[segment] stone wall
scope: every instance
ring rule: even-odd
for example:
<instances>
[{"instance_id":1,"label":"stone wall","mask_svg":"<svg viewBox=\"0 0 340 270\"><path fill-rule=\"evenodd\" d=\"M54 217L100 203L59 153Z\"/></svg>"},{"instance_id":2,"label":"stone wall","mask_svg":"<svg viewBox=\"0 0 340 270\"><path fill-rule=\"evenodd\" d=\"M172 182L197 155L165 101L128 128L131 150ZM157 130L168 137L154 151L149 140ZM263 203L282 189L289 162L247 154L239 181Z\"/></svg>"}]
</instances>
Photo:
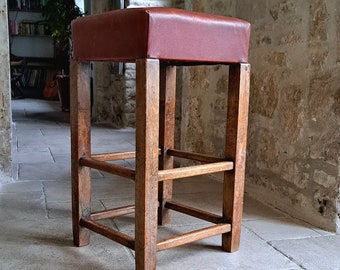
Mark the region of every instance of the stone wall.
<instances>
[{"instance_id":1,"label":"stone wall","mask_svg":"<svg viewBox=\"0 0 340 270\"><path fill-rule=\"evenodd\" d=\"M1 83L0 88L0 152L0 184L11 180L11 109L10 102L11 98L10 93L10 86L9 63L9 55L8 32L7 2L6 0L0 0L0 64L0 79Z\"/></svg>"},{"instance_id":2,"label":"stone wall","mask_svg":"<svg viewBox=\"0 0 340 270\"><path fill-rule=\"evenodd\" d=\"M252 35L249 61L252 65L250 111L246 187L246 191L252 196L281 209L292 215L328 230L340 230L340 206L339 202L340 166L340 41L340 2L336 0L317 0L312 2L288 0L263 0L257 1L237 0L193 1L186 2L186 8L209 13L237 16L252 23ZM218 66L213 68L198 67L187 69L184 74L181 140L183 148L209 153L222 153L224 126L222 122L225 115L225 91L227 83L224 68Z\"/></svg>"},{"instance_id":3,"label":"stone wall","mask_svg":"<svg viewBox=\"0 0 340 270\"><path fill-rule=\"evenodd\" d=\"M124 116L126 120L126 126L135 126L135 90L136 92L135 85L135 64L129 63L124 65L125 69L124 76L125 74L125 99L124 112ZM172 7L183 8L183 0L155 0L151 1L135 0L131 0L129 1L125 1L126 8L141 7L152 7L156 6L163 7ZM180 106L177 106L177 112L179 112ZM177 121L179 119L177 116Z\"/></svg>"},{"instance_id":4,"label":"stone wall","mask_svg":"<svg viewBox=\"0 0 340 270\"><path fill-rule=\"evenodd\" d=\"M318 1L309 3L300 1L263 1L262 14L256 19L239 5L237 11L239 15L254 22L250 62L254 63L252 82L250 141L251 143L248 162L248 191L254 189L260 198L267 193L267 200L276 206L298 217L321 227L332 230L340 230L339 213L339 205L340 161L339 157L340 149L340 90L339 41L340 26L339 22L340 4L338 0Z\"/></svg>"},{"instance_id":5,"label":"stone wall","mask_svg":"<svg viewBox=\"0 0 340 270\"><path fill-rule=\"evenodd\" d=\"M124 108L126 101L125 94L124 75L122 71L122 64L116 63L101 63L97 62L93 64L93 108L92 113L93 121L98 124L110 125L116 128L124 127L126 124L126 120L124 112ZM109 11L119 7L119 1L113 0L103 0L99 1L91 1L91 14L97 14Z\"/></svg>"}]
</instances>

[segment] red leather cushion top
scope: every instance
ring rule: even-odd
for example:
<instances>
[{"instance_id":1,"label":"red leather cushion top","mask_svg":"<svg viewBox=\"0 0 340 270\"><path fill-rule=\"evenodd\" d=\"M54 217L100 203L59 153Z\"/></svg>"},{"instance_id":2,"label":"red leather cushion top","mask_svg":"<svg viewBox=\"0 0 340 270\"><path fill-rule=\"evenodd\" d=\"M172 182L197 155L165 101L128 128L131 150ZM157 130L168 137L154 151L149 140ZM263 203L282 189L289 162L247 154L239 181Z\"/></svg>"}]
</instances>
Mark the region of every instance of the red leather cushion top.
<instances>
[{"instance_id":1,"label":"red leather cushion top","mask_svg":"<svg viewBox=\"0 0 340 270\"><path fill-rule=\"evenodd\" d=\"M87 16L72 21L73 58L77 60L84 61L111 61L132 62L139 58L153 58L181 62L217 62L238 63L247 62L250 31L250 23L230 17L218 16L170 8L133 8L131 9L117 10L97 15Z\"/></svg>"}]
</instances>

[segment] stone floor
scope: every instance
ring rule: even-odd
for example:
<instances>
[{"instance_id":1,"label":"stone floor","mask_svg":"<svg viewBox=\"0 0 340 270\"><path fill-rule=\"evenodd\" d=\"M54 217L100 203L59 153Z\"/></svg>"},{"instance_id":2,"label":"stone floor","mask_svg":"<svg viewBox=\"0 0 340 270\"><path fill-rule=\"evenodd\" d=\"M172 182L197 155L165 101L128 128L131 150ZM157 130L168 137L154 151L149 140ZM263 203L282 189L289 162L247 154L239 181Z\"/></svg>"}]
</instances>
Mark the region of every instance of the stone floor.
<instances>
[{"instance_id":1,"label":"stone floor","mask_svg":"<svg viewBox=\"0 0 340 270\"><path fill-rule=\"evenodd\" d=\"M70 199L70 139L68 113L61 112L58 102L25 99L13 101L12 106L14 127L13 134L13 154L15 182L0 185L0 269L99 269L134 269L134 253L122 246L93 233L89 246L78 248L74 246L72 241ZM340 236L320 230L251 199L246 193L244 209L241 245L239 251L231 254L222 252L219 247L221 237L214 237L191 244L158 253L157 269L289 269L340 269ZM175 181L175 195L176 199L207 210L218 213L221 200L221 183L208 177L198 177ZM93 191L92 200L94 209L103 209L133 202L133 182L93 170ZM114 150L134 149L134 129L117 130L103 127L93 127L93 152L107 151L110 147ZM160 228L160 237L204 226L206 223L174 212L172 225ZM110 220L106 220L106 224L126 233L133 233L133 217L128 216ZM134 166L132 161L122 161L128 166Z\"/></svg>"}]
</instances>

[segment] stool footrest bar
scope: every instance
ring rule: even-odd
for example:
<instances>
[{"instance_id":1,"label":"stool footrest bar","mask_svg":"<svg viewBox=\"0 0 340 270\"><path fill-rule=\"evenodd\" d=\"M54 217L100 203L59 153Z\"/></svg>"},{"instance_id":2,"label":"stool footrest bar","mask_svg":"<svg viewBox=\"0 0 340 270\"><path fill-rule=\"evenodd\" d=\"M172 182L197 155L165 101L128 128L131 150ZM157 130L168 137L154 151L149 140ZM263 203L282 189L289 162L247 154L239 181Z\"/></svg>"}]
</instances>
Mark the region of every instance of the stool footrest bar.
<instances>
[{"instance_id":1,"label":"stool footrest bar","mask_svg":"<svg viewBox=\"0 0 340 270\"><path fill-rule=\"evenodd\" d=\"M127 159L132 159L136 157L136 152L134 151L127 151L125 152L118 152L104 153L92 154L91 157L92 158L99 161L111 161ZM159 149L159 156L161 153L161 149Z\"/></svg>"},{"instance_id":2,"label":"stool footrest bar","mask_svg":"<svg viewBox=\"0 0 340 270\"><path fill-rule=\"evenodd\" d=\"M196 153L173 149L168 149L166 152L168 155L180 158L188 159L197 161L202 162L210 163L215 162L220 162L225 161L224 159L207 155L203 154Z\"/></svg>"},{"instance_id":3,"label":"stool footrest bar","mask_svg":"<svg viewBox=\"0 0 340 270\"><path fill-rule=\"evenodd\" d=\"M222 216L221 216L204 211L191 207L186 205L171 201L169 201L165 203L165 207L172 210L185 214L213 223L217 224L222 222Z\"/></svg>"},{"instance_id":4,"label":"stool footrest bar","mask_svg":"<svg viewBox=\"0 0 340 270\"><path fill-rule=\"evenodd\" d=\"M120 232L112 230L112 229L93 220L83 219L80 220L80 225L89 229L90 230L102 235L129 248L133 250L135 249L135 242L134 238Z\"/></svg>"},{"instance_id":5,"label":"stool footrest bar","mask_svg":"<svg viewBox=\"0 0 340 270\"><path fill-rule=\"evenodd\" d=\"M159 251L172 248L189 243L210 237L217 235L223 234L231 231L231 225L229 224L218 224L213 226L197 230L183 234L164 239L158 242L157 245L157 251Z\"/></svg>"},{"instance_id":6,"label":"stool footrest bar","mask_svg":"<svg viewBox=\"0 0 340 270\"><path fill-rule=\"evenodd\" d=\"M158 173L158 180L161 181L175 179L188 177L206 174L232 170L234 166L233 167L233 162L229 161L222 161L224 162L219 162L207 164L198 165L178 168L174 169L160 170Z\"/></svg>"},{"instance_id":7,"label":"stool footrest bar","mask_svg":"<svg viewBox=\"0 0 340 270\"><path fill-rule=\"evenodd\" d=\"M133 205L128 205L130 206L126 206L112 209L102 211L94 212L90 215L91 219L94 220L99 220L104 219L111 218L128 214L134 213L135 211L135 206Z\"/></svg>"},{"instance_id":8,"label":"stool footrest bar","mask_svg":"<svg viewBox=\"0 0 340 270\"><path fill-rule=\"evenodd\" d=\"M125 167L114 164L111 164L107 162L93 159L94 158L80 158L79 162L81 166L84 166L103 171L123 177L135 180L135 170L130 169Z\"/></svg>"},{"instance_id":9,"label":"stool footrest bar","mask_svg":"<svg viewBox=\"0 0 340 270\"><path fill-rule=\"evenodd\" d=\"M118 152L106 153L96 154L92 154L91 157L92 158L99 161L112 161L126 159L130 159L135 158L136 154L136 152L134 151L130 151L128 152Z\"/></svg>"}]
</instances>

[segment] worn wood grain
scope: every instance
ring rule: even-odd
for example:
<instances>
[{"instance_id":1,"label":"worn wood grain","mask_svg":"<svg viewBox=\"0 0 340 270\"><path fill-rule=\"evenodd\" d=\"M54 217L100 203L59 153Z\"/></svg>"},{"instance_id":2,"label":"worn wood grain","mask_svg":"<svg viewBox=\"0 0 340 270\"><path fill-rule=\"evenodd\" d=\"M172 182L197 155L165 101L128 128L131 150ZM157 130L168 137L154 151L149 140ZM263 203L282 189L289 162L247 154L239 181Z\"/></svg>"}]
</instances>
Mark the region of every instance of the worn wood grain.
<instances>
[{"instance_id":1,"label":"worn wood grain","mask_svg":"<svg viewBox=\"0 0 340 270\"><path fill-rule=\"evenodd\" d=\"M173 157L167 154L167 149L174 148L175 117L176 91L176 67L162 63L160 71L160 104L159 121L160 121L159 128L159 145L162 151L159 157L159 169L169 169L173 168L173 164L174 162ZM159 182L158 195L159 204L158 211L158 225L164 225L170 223L170 211L166 208L164 206L167 200L171 200L172 196L172 190L173 182L171 178L165 181Z\"/></svg>"},{"instance_id":2,"label":"worn wood grain","mask_svg":"<svg viewBox=\"0 0 340 270\"><path fill-rule=\"evenodd\" d=\"M225 251L232 252L238 250L240 242L241 225L242 217L244 189L245 166L246 156L247 133L248 119L249 90L250 78L250 64L235 64L230 66L229 75L228 104L226 136L226 141L225 158L235 162L235 166L234 170L225 172L224 178L223 195L223 220L231 222L232 230L230 234L223 234L222 239L222 246Z\"/></svg>"},{"instance_id":3,"label":"worn wood grain","mask_svg":"<svg viewBox=\"0 0 340 270\"><path fill-rule=\"evenodd\" d=\"M168 149L167 152L167 154L175 157L193 160L196 161L209 163L214 162L226 161L225 160L221 158L215 157L208 155L190 152L174 149Z\"/></svg>"},{"instance_id":4,"label":"worn wood grain","mask_svg":"<svg viewBox=\"0 0 340 270\"><path fill-rule=\"evenodd\" d=\"M165 239L158 242L157 246L157 250L159 251L176 247L206 238L225 233L230 232L231 228L230 224L218 224L213 226L190 232Z\"/></svg>"},{"instance_id":5,"label":"worn wood grain","mask_svg":"<svg viewBox=\"0 0 340 270\"><path fill-rule=\"evenodd\" d=\"M108 153L92 154L92 156L91 157L96 160L103 161L112 161L126 159L131 159L135 158L135 151L129 151L127 152L116 152Z\"/></svg>"},{"instance_id":6,"label":"worn wood grain","mask_svg":"<svg viewBox=\"0 0 340 270\"><path fill-rule=\"evenodd\" d=\"M224 162L220 162L205 164L190 166L178 168L165 170L162 170L158 172L158 179L159 181L163 181L169 179L176 179L189 177L206 174L221 172L234 169L233 168L233 162L227 161L222 161Z\"/></svg>"},{"instance_id":7,"label":"worn wood grain","mask_svg":"<svg viewBox=\"0 0 340 270\"><path fill-rule=\"evenodd\" d=\"M135 170L130 169L119 165L109 163L105 161L101 161L91 158L80 158L80 159L79 163L83 166L85 166L102 171L103 171L123 177L128 178L132 180L135 180Z\"/></svg>"},{"instance_id":8,"label":"worn wood grain","mask_svg":"<svg viewBox=\"0 0 340 270\"><path fill-rule=\"evenodd\" d=\"M181 212L181 213L189 215L203 220L217 224L222 222L222 216L211 213L195 208L176 202L172 201L168 201L165 205L165 207L175 211Z\"/></svg>"},{"instance_id":9,"label":"worn wood grain","mask_svg":"<svg viewBox=\"0 0 340 270\"><path fill-rule=\"evenodd\" d=\"M133 250L134 248L135 242L133 238L127 235L117 231L112 230L112 229L93 220L85 219L81 219L80 222L81 225L95 232L108 238L125 246Z\"/></svg>"},{"instance_id":10,"label":"worn wood grain","mask_svg":"<svg viewBox=\"0 0 340 270\"><path fill-rule=\"evenodd\" d=\"M135 212L135 206L133 205L128 205L130 206L125 206L117 208L100 211L94 212L90 215L90 218L94 220L98 220L112 218L124 215L131 214Z\"/></svg>"},{"instance_id":11,"label":"worn wood grain","mask_svg":"<svg viewBox=\"0 0 340 270\"><path fill-rule=\"evenodd\" d=\"M135 218L135 247L136 269L147 269L151 270L156 268L157 219L158 197L158 149L159 127L159 73L160 75L159 61L154 59L140 59L136 61L136 170L135 193L135 203L136 207Z\"/></svg>"},{"instance_id":12,"label":"worn wood grain","mask_svg":"<svg viewBox=\"0 0 340 270\"><path fill-rule=\"evenodd\" d=\"M90 75L89 63L84 62L80 63L72 60L70 70L70 99L70 106L71 144L71 167L72 189L72 212L73 236L75 245L82 246L89 244L89 231L79 224L81 217L89 217L91 210L91 180L90 169L79 164L80 157L87 157L91 155L91 144L90 140L91 126Z\"/></svg>"}]
</instances>

